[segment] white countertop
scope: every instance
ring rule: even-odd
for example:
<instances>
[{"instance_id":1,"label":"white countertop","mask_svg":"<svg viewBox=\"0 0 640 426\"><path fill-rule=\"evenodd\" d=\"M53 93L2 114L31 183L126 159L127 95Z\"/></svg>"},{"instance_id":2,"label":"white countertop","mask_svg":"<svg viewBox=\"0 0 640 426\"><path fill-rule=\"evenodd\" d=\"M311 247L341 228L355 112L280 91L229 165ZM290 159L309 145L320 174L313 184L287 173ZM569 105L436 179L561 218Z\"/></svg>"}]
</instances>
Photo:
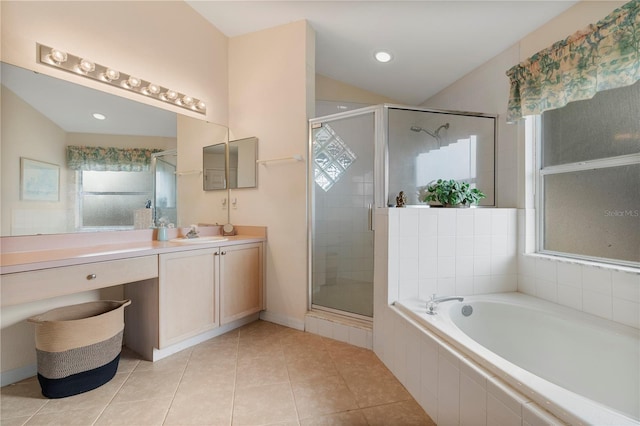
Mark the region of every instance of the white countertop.
<instances>
[{"instance_id":1,"label":"white countertop","mask_svg":"<svg viewBox=\"0 0 640 426\"><path fill-rule=\"evenodd\" d=\"M264 236L244 235L228 236L226 241L214 241L195 244L188 244L165 241L150 240L146 241L128 241L120 243L113 243L90 246L54 248L47 249L9 252L0 254L0 274L6 274L98 262L161 254L166 253L201 249L256 242L262 242L266 240Z\"/></svg>"}]
</instances>

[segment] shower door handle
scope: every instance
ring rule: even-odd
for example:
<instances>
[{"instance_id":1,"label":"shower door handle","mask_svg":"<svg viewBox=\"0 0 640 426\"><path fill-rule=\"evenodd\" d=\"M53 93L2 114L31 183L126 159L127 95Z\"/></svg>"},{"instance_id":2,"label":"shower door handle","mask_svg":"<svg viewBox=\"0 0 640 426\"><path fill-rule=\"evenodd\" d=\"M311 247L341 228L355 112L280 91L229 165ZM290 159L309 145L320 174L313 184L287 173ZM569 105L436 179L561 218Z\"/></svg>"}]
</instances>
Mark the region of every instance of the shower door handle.
<instances>
[{"instance_id":1,"label":"shower door handle","mask_svg":"<svg viewBox=\"0 0 640 426\"><path fill-rule=\"evenodd\" d=\"M368 229L369 231L373 231L373 208L371 203L369 203L368 206Z\"/></svg>"}]
</instances>

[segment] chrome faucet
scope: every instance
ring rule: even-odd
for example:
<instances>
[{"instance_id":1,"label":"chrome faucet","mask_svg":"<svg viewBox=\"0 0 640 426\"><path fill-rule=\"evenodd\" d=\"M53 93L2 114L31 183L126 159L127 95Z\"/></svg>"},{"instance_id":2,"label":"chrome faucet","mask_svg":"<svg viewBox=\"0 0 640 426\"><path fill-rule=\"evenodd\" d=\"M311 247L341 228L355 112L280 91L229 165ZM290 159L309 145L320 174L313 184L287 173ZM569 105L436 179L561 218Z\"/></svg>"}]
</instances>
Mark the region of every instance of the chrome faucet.
<instances>
[{"instance_id":1,"label":"chrome faucet","mask_svg":"<svg viewBox=\"0 0 640 426\"><path fill-rule=\"evenodd\" d=\"M456 300L461 302L465 299L463 297L449 296L444 296L436 297L435 292L427 304L427 314L432 315L437 315L436 309L439 303L447 301Z\"/></svg>"},{"instance_id":2,"label":"chrome faucet","mask_svg":"<svg viewBox=\"0 0 640 426\"><path fill-rule=\"evenodd\" d=\"M195 225L191 225L191 227L190 231L184 236L188 239L197 238L199 237L197 228Z\"/></svg>"}]
</instances>

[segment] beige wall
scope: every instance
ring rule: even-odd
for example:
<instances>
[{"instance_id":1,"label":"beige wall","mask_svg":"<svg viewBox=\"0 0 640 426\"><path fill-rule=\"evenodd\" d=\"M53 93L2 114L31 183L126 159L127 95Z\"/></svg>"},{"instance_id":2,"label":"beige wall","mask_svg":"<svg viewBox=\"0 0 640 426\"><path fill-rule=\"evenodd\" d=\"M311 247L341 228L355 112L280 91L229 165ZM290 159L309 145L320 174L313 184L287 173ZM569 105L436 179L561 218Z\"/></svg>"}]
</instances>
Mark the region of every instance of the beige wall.
<instances>
[{"instance_id":1,"label":"beige wall","mask_svg":"<svg viewBox=\"0 0 640 426\"><path fill-rule=\"evenodd\" d=\"M36 63L36 42L52 46L80 56L86 56L97 62L204 100L207 105L206 120L226 125L228 115L227 62L227 38L183 1L95 1L69 2L47 1L4 1L0 2L1 14L1 53L2 61L104 91L183 114L201 117L201 115L132 93Z\"/></svg>"},{"instance_id":2,"label":"beige wall","mask_svg":"<svg viewBox=\"0 0 640 426\"><path fill-rule=\"evenodd\" d=\"M497 175L496 190L498 207L524 207L525 198L524 193L525 183L524 174L524 124L506 124L505 118L509 93L509 82L505 73L508 69L542 49L603 18L610 12L624 3L616 1L582 1L540 28L530 34L519 42L424 102L422 106L433 108L492 113L499 115L499 121L497 151Z\"/></svg>"},{"instance_id":3,"label":"beige wall","mask_svg":"<svg viewBox=\"0 0 640 426\"><path fill-rule=\"evenodd\" d=\"M230 109L229 126L232 131L231 139L258 136L258 159L270 159L302 154L305 158L308 144L307 121L312 114L314 67L314 34L305 20L229 39L229 95ZM237 198L237 208L230 211L231 223L267 226L268 234L266 257L267 291L266 298L267 308L266 319L300 328L307 310L306 169L304 162L284 161L258 166L258 188L230 190L230 198Z\"/></svg>"},{"instance_id":4,"label":"beige wall","mask_svg":"<svg viewBox=\"0 0 640 426\"><path fill-rule=\"evenodd\" d=\"M356 87L328 77L316 73L315 80L315 96L316 100L360 103L370 105L374 105L388 103L398 104L399 102L393 99L371 92Z\"/></svg>"},{"instance_id":5,"label":"beige wall","mask_svg":"<svg viewBox=\"0 0 640 426\"><path fill-rule=\"evenodd\" d=\"M215 144L228 142L228 128L189 117L179 115L177 124L178 148L177 182L178 198L177 202L178 208L178 222L182 227L200 223L213 224L225 224L228 220L228 203L222 203L227 197L227 191L203 191L203 174L198 171L203 171L203 147Z\"/></svg>"},{"instance_id":6,"label":"beige wall","mask_svg":"<svg viewBox=\"0 0 640 426\"><path fill-rule=\"evenodd\" d=\"M537 52L550 46L557 41L564 39L577 31L584 29L590 24L595 23L605 17L614 10L628 1L608 0L591 0L593 1L582 0L562 14L553 19L528 35L519 42L520 50L520 61L523 61Z\"/></svg>"},{"instance_id":7,"label":"beige wall","mask_svg":"<svg viewBox=\"0 0 640 426\"><path fill-rule=\"evenodd\" d=\"M50 216L49 224L54 221L52 217L64 217L67 209L67 199L65 195L65 184L68 180L68 173L64 166L66 161L65 156L66 132L26 103L5 86L1 86L2 120L0 139L2 144L1 183L2 195L1 218L2 227L0 235L8 236L12 234L12 210L29 211L40 211L46 222L46 216ZM20 161L21 157L42 161L60 166L60 198L57 202L20 201ZM52 228L50 232L66 232L65 228Z\"/></svg>"}]
</instances>

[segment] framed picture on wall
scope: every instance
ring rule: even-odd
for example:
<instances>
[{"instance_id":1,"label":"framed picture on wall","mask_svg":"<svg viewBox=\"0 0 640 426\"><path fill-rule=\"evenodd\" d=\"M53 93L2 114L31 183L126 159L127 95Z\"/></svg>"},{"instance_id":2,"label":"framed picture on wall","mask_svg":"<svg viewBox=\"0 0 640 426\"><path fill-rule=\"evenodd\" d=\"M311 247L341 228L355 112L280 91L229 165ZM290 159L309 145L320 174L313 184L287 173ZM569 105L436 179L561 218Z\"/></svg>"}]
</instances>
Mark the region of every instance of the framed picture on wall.
<instances>
[{"instance_id":1,"label":"framed picture on wall","mask_svg":"<svg viewBox=\"0 0 640 426\"><path fill-rule=\"evenodd\" d=\"M20 160L20 194L21 200L30 201L59 201L59 192L60 170L58 165L21 157Z\"/></svg>"}]
</instances>

